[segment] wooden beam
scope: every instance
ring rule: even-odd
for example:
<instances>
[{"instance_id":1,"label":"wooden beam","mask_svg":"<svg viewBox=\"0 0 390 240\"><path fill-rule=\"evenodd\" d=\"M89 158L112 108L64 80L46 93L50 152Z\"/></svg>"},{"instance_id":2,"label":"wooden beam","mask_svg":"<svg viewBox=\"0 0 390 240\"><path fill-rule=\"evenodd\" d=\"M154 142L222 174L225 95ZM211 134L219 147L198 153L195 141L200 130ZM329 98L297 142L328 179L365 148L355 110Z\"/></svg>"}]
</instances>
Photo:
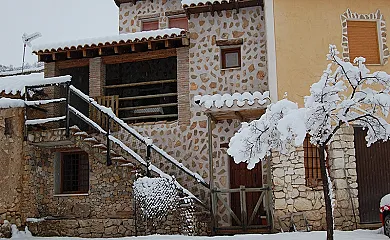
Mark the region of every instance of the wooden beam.
<instances>
[{"instance_id":1,"label":"wooden beam","mask_svg":"<svg viewBox=\"0 0 390 240\"><path fill-rule=\"evenodd\" d=\"M119 53L117 45L116 47L115 45L114 50L115 54L118 54Z\"/></svg>"},{"instance_id":2,"label":"wooden beam","mask_svg":"<svg viewBox=\"0 0 390 240\"><path fill-rule=\"evenodd\" d=\"M115 64L129 62L135 62L148 60L153 59L158 59L171 57L176 56L176 49L172 48L171 49L167 49L157 50L149 52L133 53L117 55L107 56L102 56L103 63L106 64Z\"/></svg>"},{"instance_id":3,"label":"wooden beam","mask_svg":"<svg viewBox=\"0 0 390 240\"><path fill-rule=\"evenodd\" d=\"M52 56L53 61L57 60L56 59L56 55L53 51Z\"/></svg>"},{"instance_id":4,"label":"wooden beam","mask_svg":"<svg viewBox=\"0 0 390 240\"><path fill-rule=\"evenodd\" d=\"M122 118L123 121L130 121L146 119L151 119L155 118L158 119L165 118L169 118L178 117L178 114L164 114L166 115L162 114L164 115L152 115L142 116L134 117Z\"/></svg>"},{"instance_id":5,"label":"wooden beam","mask_svg":"<svg viewBox=\"0 0 390 240\"><path fill-rule=\"evenodd\" d=\"M242 45L243 43L243 39L241 38L237 38L239 39L228 39L216 40L216 45L219 46L223 46L238 45Z\"/></svg>"},{"instance_id":6,"label":"wooden beam","mask_svg":"<svg viewBox=\"0 0 390 240\"><path fill-rule=\"evenodd\" d=\"M169 40L165 40L164 42L165 46L165 48L170 48L171 46L171 44Z\"/></svg>"},{"instance_id":7,"label":"wooden beam","mask_svg":"<svg viewBox=\"0 0 390 240\"><path fill-rule=\"evenodd\" d=\"M177 103L166 103L164 104L159 104L143 106L129 107L120 108L117 110L122 111L126 111L140 109L150 108L165 107L169 107L176 106L179 104Z\"/></svg>"},{"instance_id":8,"label":"wooden beam","mask_svg":"<svg viewBox=\"0 0 390 240\"><path fill-rule=\"evenodd\" d=\"M153 45L151 41L149 41L148 44L148 50L152 50L153 49Z\"/></svg>"},{"instance_id":9,"label":"wooden beam","mask_svg":"<svg viewBox=\"0 0 390 240\"><path fill-rule=\"evenodd\" d=\"M131 51L134 52L136 51L136 48L135 44L131 44Z\"/></svg>"},{"instance_id":10,"label":"wooden beam","mask_svg":"<svg viewBox=\"0 0 390 240\"><path fill-rule=\"evenodd\" d=\"M119 101L121 101L135 100L144 99L155 98L164 97L177 96L177 93L167 93L163 94L147 95L142 96L128 97L119 98Z\"/></svg>"},{"instance_id":11,"label":"wooden beam","mask_svg":"<svg viewBox=\"0 0 390 240\"><path fill-rule=\"evenodd\" d=\"M177 82L177 79L171 79L167 80L163 80L151 81L145 82L131 83L125 84L109 85L103 86L103 88L110 89L115 88L132 87L139 86L150 85L159 84L172 83Z\"/></svg>"},{"instance_id":12,"label":"wooden beam","mask_svg":"<svg viewBox=\"0 0 390 240\"><path fill-rule=\"evenodd\" d=\"M71 53L72 52L68 51L66 53L68 59L72 58L71 57Z\"/></svg>"},{"instance_id":13,"label":"wooden beam","mask_svg":"<svg viewBox=\"0 0 390 240\"><path fill-rule=\"evenodd\" d=\"M78 67L82 67L89 66L89 59L85 58L86 59L77 59L61 61L56 62L56 67L57 65L58 69L62 69Z\"/></svg>"},{"instance_id":14,"label":"wooden beam","mask_svg":"<svg viewBox=\"0 0 390 240\"><path fill-rule=\"evenodd\" d=\"M98 55L101 56L102 54L102 48L99 48L98 51Z\"/></svg>"},{"instance_id":15,"label":"wooden beam","mask_svg":"<svg viewBox=\"0 0 390 240\"><path fill-rule=\"evenodd\" d=\"M84 49L82 52L83 57L87 57L87 51Z\"/></svg>"}]
</instances>

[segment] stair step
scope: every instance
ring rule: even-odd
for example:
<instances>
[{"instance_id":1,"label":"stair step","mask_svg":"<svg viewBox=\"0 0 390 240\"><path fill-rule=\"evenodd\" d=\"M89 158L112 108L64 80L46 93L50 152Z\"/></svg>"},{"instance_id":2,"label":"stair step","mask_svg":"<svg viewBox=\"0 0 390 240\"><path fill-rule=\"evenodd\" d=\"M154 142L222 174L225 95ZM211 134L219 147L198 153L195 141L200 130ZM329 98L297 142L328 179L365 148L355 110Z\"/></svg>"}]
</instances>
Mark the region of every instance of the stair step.
<instances>
[{"instance_id":1,"label":"stair step","mask_svg":"<svg viewBox=\"0 0 390 240\"><path fill-rule=\"evenodd\" d=\"M96 144L92 146L92 148L107 149L106 145L102 144Z\"/></svg>"},{"instance_id":2,"label":"stair step","mask_svg":"<svg viewBox=\"0 0 390 240\"><path fill-rule=\"evenodd\" d=\"M73 132L77 132L81 131L79 127L75 125L72 126L68 128Z\"/></svg>"},{"instance_id":3,"label":"stair step","mask_svg":"<svg viewBox=\"0 0 390 240\"><path fill-rule=\"evenodd\" d=\"M116 157L121 156L121 155L117 153L113 150L110 150L110 155ZM103 151L102 150L102 154L106 154L107 152L107 150Z\"/></svg>"},{"instance_id":4,"label":"stair step","mask_svg":"<svg viewBox=\"0 0 390 240\"><path fill-rule=\"evenodd\" d=\"M126 165L130 167L134 167L135 166L131 163L129 163L129 161L122 156L118 156L116 157L115 157L110 158L114 161L126 163ZM128 164L130 165L127 165Z\"/></svg>"},{"instance_id":5,"label":"stair step","mask_svg":"<svg viewBox=\"0 0 390 240\"><path fill-rule=\"evenodd\" d=\"M85 138L89 137L88 133L84 132L77 132L73 135L78 136L80 136Z\"/></svg>"},{"instance_id":6,"label":"stair step","mask_svg":"<svg viewBox=\"0 0 390 240\"><path fill-rule=\"evenodd\" d=\"M100 142L96 139L97 138L91 137L89 138L85 138L84 141L86 142L95 143L95 144Z\"/></svg>"}]
</instances>

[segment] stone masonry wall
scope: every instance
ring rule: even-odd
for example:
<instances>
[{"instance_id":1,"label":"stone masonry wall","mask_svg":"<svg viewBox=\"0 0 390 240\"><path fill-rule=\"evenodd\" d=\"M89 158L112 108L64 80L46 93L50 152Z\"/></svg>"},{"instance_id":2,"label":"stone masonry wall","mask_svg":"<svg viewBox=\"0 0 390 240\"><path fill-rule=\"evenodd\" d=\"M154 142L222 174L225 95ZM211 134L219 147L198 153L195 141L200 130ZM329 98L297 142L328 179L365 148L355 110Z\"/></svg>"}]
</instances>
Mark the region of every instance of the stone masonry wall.
<instances>
[{"instance_id":1,"label":"stone masonry wall","mask_svg":"<svg viewBox=\"0 0 390 240\"><path fill-rule=\"evenodd\" d=\"M23 205L27 207L23 211L23 223L30 217L41 219L45 217L50 217L44 221L27 222L31 232L35 235L42 236L112 237L117 237L152 234L184 234L189 232L183 224L187 218L184 213L188 212L185 206L168 214L166 218L158 222L149 222L141 219L141 209L133 204L133 183L136 177L133 168L124 167L114 163L111 167L106 166L106 160L100 149L91 147L94 143L83 141L84 137L73 135L70 139L73 143L65 146L45 148L29 145L26 151L27 155L25 159L25 173L23 177ZM56 152L82 149L89 154L89 194L61 194L55 192L55 168L54 164ZM30 142L40 143L66 140L64 129L31 132L28 138ZM191 219L196 224L191 233L198 235L208 235L208 216L202 220L196 216ZM201 213L200 209L197 213Z\"/></svg>"},{"instance_id":2,"label":"stone masonry wall","mask_svg":"<svg viewBox=\"0 0 390 240\"><path fill-rule=\"evenodd\" d=\"M8 220L9 222L18 226L21 226L21 212L20 208L21 204L21 198L22 186L21 181L23 165L23 127L24 113L23 108L13 108L9 109L0 109L0 157L1 172L0 177L0 226L3 224L4 220ZM11 126L5 124L5 119L10 122ZM6 132L10 134L5 134Z\"/></svg>"},{"instance_id":3,"label":"stone masonry wall","mask_svg":"<svg viewBox=\"0 0 390 240\"><path fill-rule=\"evenodd\" d=\"M314 230L322 230L326 228L325 211L325 206L322 185L314 188L306 186L303 148L298 148L289 156L273 153L272 160L272 174L273 186L274 208L274 219L276 229L280 229L277 217L281 217L282 220L288 227L291 213L304 212L309 222L313 227ZM334 199L335 205L334 209L335 227L340 230L351 230L355 228L355 223L359 222L357 182L353 131L352 127L340 129L330 145L328 152L329 170L334 192ZM303 226L302 220L298 225ZM352 213L354 209L356 216ZM296 220L300 219L297 215Z\"/></svg>"},{"instance_id":4,"label":"stone masonry wall","mask_svg":"<svg viewBox=\"0 0 390 240\"><path fill-rule=\"evenodd\" d=\"M182 10L181 0L147 0L145 1L137 1L135 5L132 3L125 3L120 5L119 12L119 32L122 33L138 32L141 31L142 25L142 21L148 19L152 19L159 20L159 29L168 28L168 17L164 15L168 11L175 11Z\"/></svg>"},{"instance_id":5,"label":"stone masonry wall","mask_svg":"<svg viewBox=\"0 0 390 240\"><path fill-rule=\"evenodd\" d=\"M191 93L204 95L220 93L218 94L252 91L264 91L268 90L266 64L266 42L264 26L264 13L261 7L242 8L238 13L234 10L222 11L212 16L211 13L192 14L189 21L190 43L190 85ZM232 39L242 39L244 44L235 46L241 47L241 67L232 69L221 69L221 57L220 55L221 47L216 45L216 41L221 39L225 40Z\"/></svg>"}]
</instances>

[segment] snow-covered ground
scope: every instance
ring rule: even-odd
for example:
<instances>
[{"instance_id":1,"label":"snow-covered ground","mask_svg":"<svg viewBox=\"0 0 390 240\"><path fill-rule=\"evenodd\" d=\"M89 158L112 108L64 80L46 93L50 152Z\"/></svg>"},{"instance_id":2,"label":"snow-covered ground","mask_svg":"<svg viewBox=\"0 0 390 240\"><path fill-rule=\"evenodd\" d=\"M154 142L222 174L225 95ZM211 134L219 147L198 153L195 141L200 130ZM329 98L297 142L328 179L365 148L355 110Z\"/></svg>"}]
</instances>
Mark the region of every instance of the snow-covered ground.
<instances>
[{"instance_id":1,"label":"snow-covered ground","mask_svg":"<svg viewBox=\"0 0 390 240\"><path fill-rule=\"evenodd\" d=\"M296 233L285 233L262 235L243 235L229 236L207 237L195 237L175 235L174 236L162 235L158 235L139 237L113 238L109 240L260 240L280 240L284 239L293 240L310 240L317 239L319 240L326 239L326 232L298 232ZM339 231L335 231L335 240L369 240L374 239L381 240L385 240L390 239L382 234L378 230L374 231L366 230L356 230L358 231L347 232ZM75 240L79 240L83 238L70 238L66 237L62 238L56 237L51 238L29 237L22 232L13 237L13 239L20 239L43 240L58 239Z\"/></svg>"}]
</instances>

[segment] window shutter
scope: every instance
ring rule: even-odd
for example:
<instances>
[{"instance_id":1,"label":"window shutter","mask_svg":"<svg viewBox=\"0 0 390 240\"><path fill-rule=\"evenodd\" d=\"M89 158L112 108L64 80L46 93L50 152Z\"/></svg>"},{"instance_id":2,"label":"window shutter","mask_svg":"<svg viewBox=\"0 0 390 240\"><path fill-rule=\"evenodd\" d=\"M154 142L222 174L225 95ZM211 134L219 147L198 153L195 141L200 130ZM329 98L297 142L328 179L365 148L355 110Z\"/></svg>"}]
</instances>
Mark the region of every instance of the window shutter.
<instances>
[{"instance_id":1,"label":"window shutter","mask_svg":"<svg viewBox=\"0 0 390 240\"><path fill-rule=\"evenodd\" d=\"M142 22L142 31L157 30L159 29L159 22L157 21L149 21L147 22Z\"/></svg>"},{"instance_id":2,"label":"window shutter","mask_svg":"<svg viewBox=\"0 0 390 240\"><path fill-rule=\"evenodd\" d=\"M181 17L179 18L169 18L169 27L172 28L177 28L184 29L188 30L188 21L186 17Z\"/></svg>"},{"instance_id":3,"label":"window shutter","mask_svg":"<svg viewBox=\"0 0 390 240\"><path fill-rule=\"evenodd\" d=\"M377 22L375 21L347 21L347 27L348 41L349 49L350 61L353 62L355 58L361 56L366 58L366 64L381 64L380 55L380 51L378 39Z\"/></svg>"}]
</instances>

